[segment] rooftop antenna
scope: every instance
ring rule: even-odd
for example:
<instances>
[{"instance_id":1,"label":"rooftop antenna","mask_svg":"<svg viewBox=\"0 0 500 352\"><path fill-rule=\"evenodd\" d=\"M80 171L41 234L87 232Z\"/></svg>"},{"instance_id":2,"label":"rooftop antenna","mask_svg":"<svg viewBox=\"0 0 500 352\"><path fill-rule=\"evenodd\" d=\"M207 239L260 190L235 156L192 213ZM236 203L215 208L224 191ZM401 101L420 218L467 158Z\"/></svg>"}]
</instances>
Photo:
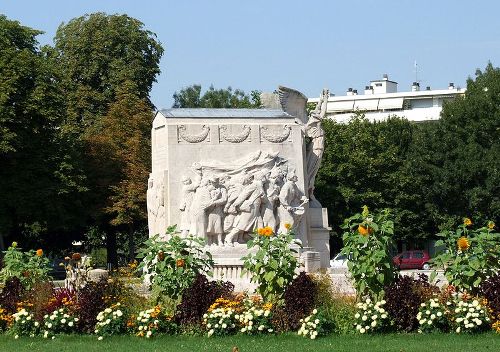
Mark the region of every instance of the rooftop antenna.
<instances>
[{"instance_id":1,"label":"rooftop antenna","mask_svg":"<svg viewBox=\"0 0 500 352\"><path fill-rule=\"evenodd\" d=\"M414 62L415 76L415 82L419 83L418 76L418 67L416 59Z\"/></svg>"}]
</instances>

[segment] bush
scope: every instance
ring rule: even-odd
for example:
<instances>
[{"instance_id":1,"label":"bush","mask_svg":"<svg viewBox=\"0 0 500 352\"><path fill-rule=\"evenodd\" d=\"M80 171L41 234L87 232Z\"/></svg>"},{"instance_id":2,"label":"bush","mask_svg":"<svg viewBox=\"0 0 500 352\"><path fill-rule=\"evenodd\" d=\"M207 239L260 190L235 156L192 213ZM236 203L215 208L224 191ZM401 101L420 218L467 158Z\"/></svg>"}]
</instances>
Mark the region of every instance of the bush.
<instances>
[{"instance_id":1,"label":"bush","mask_svg":"<svg viewBox=\"0 0 500 352\"><path fill-rule=\"evenodd\" d=\"M278 301L282 296L285 290L294 277L298 264L297 258L295 256L296 251L290 247L293 244L299 245L298 241L294 239L293 233L289 230L285 233L274 234L270 227L259 228L254 238L247 243L249 249L256 247L257 252L251 252L243 258L245 270L251 274L251 281L258 284L257 291L262 296L265 301ZM290 227L286 224L284 225Z\"/></svg>"},{"instance_id":2,"label":"bush","mask_svg":"<svg viewBox=\"0 0 500 352\"><path fill-rule=\"evenodd\" d=\"M189 325L200 324L203 316L214 302L220 297L229 298L234 289L234 285L230 282L213 281L209 281L204 275L198 274L190 287L184 291L181 302L178 306L175 318L176 322L182 325Z\"/></svg>"},{"instance_id":3,"label":"bush","mask_svg":"<svg viewBox=\"0 0 500 352\"><path fill-rule=\"evenodd\" d=\"M495 324L499 327L499 333L500 331L500 327L498 322L500 322L500 273L489 278L482 282L479 290L481 296L487 300L487 304L490 310L490 314L493 322Z\"/></svg>"},{"instance_id":4,"label":"bush","mask_svg":"<svg viewBox=\"0 0 500 352\"><path fill-rule=\"evenodd\" d=\"M22 301L23 298L26 293L26 291L21 282L19 278L15 277L11 277L6 281L5 285L0 294L0 306L4 309L5 313L14 314L17 310L17 303Z\"/></svg>"},{"instance_id":5,"label":"bush","mask_svg":"<svg viewBox=\"0 0 500 352\"><path fill-rule=\"evenodd\" d=\"M78 301L75 307L76 314L79 319L79 325L78 323L79 330L88 333L93 333L97 320L96 318L98 313L106 308L106 305L104 300L107 283L106 279L99 282L90 282L84 287L79 290L77 294L78 298Z\"/></svg>"},{"instance_id":6,"label":"bush","mask_svg":"<svg viewBox=\"0 0 500 352\"><path fill-rule=\"evenodd\" d=\"M184 290L190 287L195 279L197 274L207 273L211 270L213 263L210 253L203 250L204 240L198 237L190 236L183 238L179 236L175 233L175 226L170 226L167 231L167 234L170 238L166 241L161 241L158 235L147 240L144 247L139 253L139 258L144 258L137 269L143 272L145 281L151 283L153 289L157 289L164 295L168 296L174 300L181 296Z\"/></svg>"},{"instance_id":7,"label":"bush","mask_svg":"<svg viewBox=\"0 0 500 352\"><path fill-rule=\"evenodd\" d=\"M340 334L345 334L355 332L353 323L356 312L355 298L354 297L337 293L334 288L330 276L327 274L320 274L312 277L316 285L316 297L314 305L321 312L325 319L329 320L333 325L333 332Z\"/></svg>"},{"instance_id":8,"label":"bush","mask_svg":"<svg viewBox=\"0 0 500 352\"><path fill-rule=\"evenodd\" d=\"M316 296L316 285L310 276L304 272L301 272L291 283L286 289L283 296L284 300L284 304L282 308L278 307L272 312L276 314L276 319L273 319L278 326L276 328L279 330L297 330L300 326L300 320L311 314L314 308Z\"/></svg>"},{"instance_id":9,"label":"bush","mask_svg":"<svg viewBox=\"0 0 500 352\"><path fill-rule=\"evenodd\" d=\"M300 320L301 325L298 334L311 339L315 339L319 336L323 336L329 333L333 330L333 325L331 321L320 311L314 309L310 315L305 318Z\"/></svg>"},{"instance_id":10,"label":"bush","mask_svg":"<svg viewBox=\"0 0 500 352\"><path fill-rule=\"evenodd\" d=\"M17 247L17 243L13 242L12 244L7 250L3 259L4 266L0 271L0 283L5 283L10 277L17 277L25 288L29 290L38 282L44 282L49 280L49 260L45 257L42 249L34 250L23 252Z\"/></svg>"},{"instance_id":11,"label":"bush","mask_svg":"<svg viewBox=\"0 0 500 352\"><path fill-rule=\"evenodd\" d=\"M419 323L417 319L417 315L421 304L428 300L433 294L439 292L438 288L429 284L426 276L422 274L417 279L407 276L399 276L394 283L386 287L385 292L385 299L386 303L385 307L397 330L407 332L415 330L419 327Z\"/></svg>"},{"instance_id":12,"label":"bush","mask_svg":"<svg viewBox=\"0 0 500 352\"><path fill-rule=\"evenodd\" d=\"M341 252L351 258L347 263L349 271L354 283L358 298L369 296L374 300L382 299L384 287L391 283L394 279L395 273L392 258L390 251L394 246L392 237L394 233L394 224L390 216L389 210L385 209L379 213L375 214L369 213L368 207L364 206L362 213L356 214L345 220L342 227L345 231L343 235L344 247Z\"/></svg>"},{"instance_id":13,"label":"bush","mask_svg":"<svg viewBox=\"0 0 500 352\"><path fill-rule=\"evenodd\" d=\"M455 231L446 231L436 235L443 238L436 242L436 246L445 245L447 250L435 257L432 262L444 268L444 273L449 283L460 290L472 293L477 293L481 282L494 275L500 270L500 233L494 231L495 224L490 221L487 225L478 229L471 229L472 223L471 219L465 218L463 224L459 226Z\"/></svg>"}]
</instances>

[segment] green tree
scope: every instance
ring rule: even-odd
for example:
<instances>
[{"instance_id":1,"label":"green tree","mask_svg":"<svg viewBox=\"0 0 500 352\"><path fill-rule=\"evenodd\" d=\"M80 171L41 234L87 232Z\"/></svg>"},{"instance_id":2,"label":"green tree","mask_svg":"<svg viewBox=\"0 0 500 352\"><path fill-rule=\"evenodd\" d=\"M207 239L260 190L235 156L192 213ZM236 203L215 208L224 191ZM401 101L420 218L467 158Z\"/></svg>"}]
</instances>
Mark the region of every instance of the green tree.
<instances>
[{"instance_id":1,"label":"green tree","mask_svg":"<svg viewBox=\"0 0 500 352\"><path fill-rule=\"evenodd\" d=\"M92 148L90 152L93 160L99 165L107 167L106 174L107 198L99 212L107 215L111 225L124 230L128 233L128 257L133 260L135 247L134 234L135 229L141 227L141 223L145 223L147 219L146 204L147 181L150 169L150 131L153 114L147 101L130 92L131 89L126 88L117 92L117 100L111 104L108 112L95 126L98 133L94 133L87 140ZM101 153L104 149L107 153Z\"/></svg>"},{"instance_id":2,"label":"green tree","mask_svg":"<svg viewBox=\"0 0 500 352\"><path fill-rule=\"evenodd\" d=\"M173 96L174 100L173 108L261 108L260 92L255 90L248 95L243 91L238 89L234 90L230 87L226 89L216 89L212 86L201 96L201 85L193 85L182 89L178 92L175 92Z\"/></svg>"},{"instance_id":3,"label":"green tree","mask_svg":"<svg viewBox=\"0 0 500 352\"><path fill-rule=\"evenodd\" d=\"M107 233L107 244L110 261L116 263L116 233L125 229L127 233L133 233L133 227L143 227L146 210L144 199L147 185L147 171L149 167L149 129L152 118L152 105L149 99L150 88L160 72L159 62L164 51L155 34L145 29L141 22L125 15L107 15L102 12L78 17L60 26L55 37L55 59L60 70L67 101L67 114L63 129L66 133L77 136L90 191L86 200L87 210L91 217L93 226L97 225Z\"/></svg>"},{"instance_id":4,"label":"green tree","mask_svg":"<svg viewBox=\"0 0 500 352\"><path fill-rule=\"evenodd\" d=\"M499 221L500 215L500 69L493 67L490 62L484 71L477 70L475 79L468 78L466 94L444 105L441 118L437 123L429 125L423 133L420 141L415 144L415 168L420 170L420 177L428 179L423 194L426 200L426 206L436 228L449 230L465 216L471 217L475 223L484 223L489 220Z\"/></svg>"},{"instance_id":5,"label":"green tree","mask_svg":"<svg viewBox=\"0 0 500 352\"><path fill-rule=\"evenodd\" d=\"M152 106L149 100L149 93L157 75L160 73L159 62L163 52L162 46L156 39L155 34L143 28L143 23L126 15L107 15L103 13L95 13L73 19L66 24L62 24L58 29L55 38L55 46L59 66L63 74L63 81L67 92L68 106L68 118L82 128L92 125L99 118L106 114L111 103L115 101L118 89L126 82L134 82L134 92L140 99L144 99Z\"/></svg>"},{"instance_id":6,"label":"green tree","mask_svg":"<svg viewBox=\"0 0 500 352\"><path fill-rule=\"evenodd\" d=\"M4 16L0 16L0 181L0 234L10 235L18 240L52 230L64 231L80 222L78 214L82 207L78 197L85 189L83 175L71 156L73 152L71 141L62 136L59 127L64 117L65 101L55 67L49 58L50 48L39 49L36 36L42 32L20 25L17 21L10 21Z\"/></svg>"},{"instance_id":7,"label":"green tree","mask_svg":"<svg viewBox=\"0 0 500 352\"><path fill-rule=\"evenodd\" d=\"M339 227L347 217L366 204L371 208L379 210L386 208L391 209L395 223L395 239L413 238L416 234L425 234L425 222L419 221L421 201L413 183L413 177L415 173L408 161L409 153L414 137L415 125L402 118L392 117L385 121L373 123L369 121L361 114L356 114L348 124L340 124L327 119L322 123L325 130L325 150L321 167L316 180L316 194L323 205L330 209L330 223L334 225L334 232L340 233ZM340 237L336 235L336 245L341 248Z\"/></svg>"}]
</instances>

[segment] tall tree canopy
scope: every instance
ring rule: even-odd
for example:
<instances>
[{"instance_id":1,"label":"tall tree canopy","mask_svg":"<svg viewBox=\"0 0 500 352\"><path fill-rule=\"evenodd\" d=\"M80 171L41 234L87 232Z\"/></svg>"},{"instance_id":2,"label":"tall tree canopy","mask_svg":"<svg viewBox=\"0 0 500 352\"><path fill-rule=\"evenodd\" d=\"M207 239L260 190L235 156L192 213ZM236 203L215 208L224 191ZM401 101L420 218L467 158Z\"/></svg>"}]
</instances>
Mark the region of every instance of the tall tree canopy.
<instances>
[{"instance_id":1,"label":"tall tree canopy","mask_svg":"<svg viewBox=\"0 0 500 352\"><path fill-rule=\"evenodd\" d=\"M63 83L67 96L67 118L63 129L69 134L76 134L79 138L83 163L89 186L87 205L92 224L108 229L108 250L115 252L114 240L117 231L130 231L135 226L140 227L145 222L146 212L145 196L147 188L147 172L149 168L149 130L153 115L149 94L153 83L160 72L159 61L164 51L155 34L143 28L142 22L125 15L110 15L96 13L77 18L59 27L55 39L56 60L60 69Z\"/></svg>"},{"instance_id":2,"label":"tall tree canopy","mask_svg":"<svg viewBox=\"0 0 500 352\"><path fill-rule=\"evenodd\" d=\"M230 87L226 89L216 89L212 86L201 96L202 85L193 85L182 89L178 92L175 92L173 96L174 100L173 108L261 108L260 92L255 90L248 95L243 91L238 89L234 90Z\"/></svg>"},{"instance_id":3,"label":"tall tree canopy","mask_svg":"<svg viewBox=\"0 0 500 352\"><path fill-rule=\"evenodd\" d=\"M466 94L444 105L440 120L425 131L421 139L415 143L416 154L414 152L415 168L420 170L419 176L428 179L423 185L425 190L423 193L430 216L438 227L447 228L467 215L482 225L488 220L499 221L500 215L500 69L493 67L490 62L484 71L477 70L475 79L468 78Z\"/></svg>"},{"instance_id":4,"label":"tall tree canopy","mask_svg":"<svg viewBox=\"0 0 500 352\"><path fill-rule=\"evenodd\" d=\"M65 87L68 93L68 117L84 128L93 124L96 119L106 114L110 104L116 100L117 91L126 82L138 97L145 100L152 106L148 97L153 83L160 72L159 62L164 50L157 40L155 34L143 28L143 23L126 15L107 15L103 13L95 13L73 19L66 24L62 24L57 31L55 39L55 48L57 52L59 66L63 74Z\"/></svg>"},{"instance_id":5,"label":"tall tree canopy","mask_svg":"<svg viewBox=\"0 0 500 352\"><path fill-rule=\"evenodd\" d=\"M11 21L0 15L0 192L0 234L20 236L23 232L36 233L67 228L79 221L77 214L82 207L78 197L79 193L85 190L82 181L83 176L71 157L71 143L60 134L60 127L64 117L64 94L58 83L59 79L47 55L48 48L40 51L36 37L41 32L22 26L16 21Z\"/></svg>"}]
</instances>

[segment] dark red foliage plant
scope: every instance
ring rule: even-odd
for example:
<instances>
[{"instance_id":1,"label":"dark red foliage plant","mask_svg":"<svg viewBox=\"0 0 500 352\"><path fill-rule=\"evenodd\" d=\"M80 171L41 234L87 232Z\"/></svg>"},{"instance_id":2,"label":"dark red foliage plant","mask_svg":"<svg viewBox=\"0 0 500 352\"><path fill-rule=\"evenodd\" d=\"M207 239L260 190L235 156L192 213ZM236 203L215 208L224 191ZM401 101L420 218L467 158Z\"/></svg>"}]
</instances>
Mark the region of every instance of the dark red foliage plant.
<instances>
[{"instance_id":1,"label":"dark red foliage plant","mask_svg":"<svg viewBox=\"0 0 500 352\"><path fill-rule=\"evenodd\" d=\"M486 299L490 312L493 321L500 321L500 273L487 279L480 284L479 291L480 295Z\"/></svg>"},{"instance_id":2,"label":"dark red foliage plant","mask_svg":"<svg viewBox=\"0 0 500 352\"><path fill-rule=\"evenodd\" d=\"M79 319L79 328L82 332L93 333L95 325L97 321L96 317L98 313L106 308L105 300L104 299L106 293L107 283L106 279L98 282L89 282L77 292L77 301L74 309Z\"/></svg>"},{"instance_id":3,"label":"dark red foliage plant","mask_svg":"<svg viewBox=\"0 0 500 352\"><path fill-rule=\"evenodd\" d=\"M278 331L289 330L297 330L300 326L300 319L310 315L314 308L317 292L317 286L310 276L303 272L301 272L290 284L286 289L283 296L285 305L273 307L273 324Z\"/></svg>"},{"instance_id":4,"label":"dark red foliage plant","mask_svg":"<svg viewBox=\"0 0 500 352\"><path fill-rule=\"evenodd\" d=\"M420 274L417 279L407 276L400 276L391 284L385 288L385 308L389 316L394 323L397 330L408 332L417 329L419 324L416 317L418 313L421 304L430 298L435 293L439 293L439 289L429 283L426 275Z\"/></svg>"},{"instance_id":5,"label":"dark red foliage plant","mask_svg":"<svg viewBox=\"0 0 500 352\"><path fill-rule=\"evenodd\" d=\"M12 314L17 311L17 303L21 302L26 292L20 280L16 277L11 277L6 281L5 285L1 291L0 296L0 305L7 313Z\"/></svg>"},{"instance_id":6,"label":"dark red foliage plant","mask_svg":"<svg viewBox=\"0 0 500 352\"><path fill-rule=\"evenodd\" d=\"M209 281L204 275L198 274L193 283L189 288L184 291L181 301L177 308L175 319L180 325L193 325L200 324L203 316L207 311L211 304L213 304L216 299L221 297L225 298L229 298L234 290L234 286L231 282L213 281Z\"/></svg>"}]
</instances>

